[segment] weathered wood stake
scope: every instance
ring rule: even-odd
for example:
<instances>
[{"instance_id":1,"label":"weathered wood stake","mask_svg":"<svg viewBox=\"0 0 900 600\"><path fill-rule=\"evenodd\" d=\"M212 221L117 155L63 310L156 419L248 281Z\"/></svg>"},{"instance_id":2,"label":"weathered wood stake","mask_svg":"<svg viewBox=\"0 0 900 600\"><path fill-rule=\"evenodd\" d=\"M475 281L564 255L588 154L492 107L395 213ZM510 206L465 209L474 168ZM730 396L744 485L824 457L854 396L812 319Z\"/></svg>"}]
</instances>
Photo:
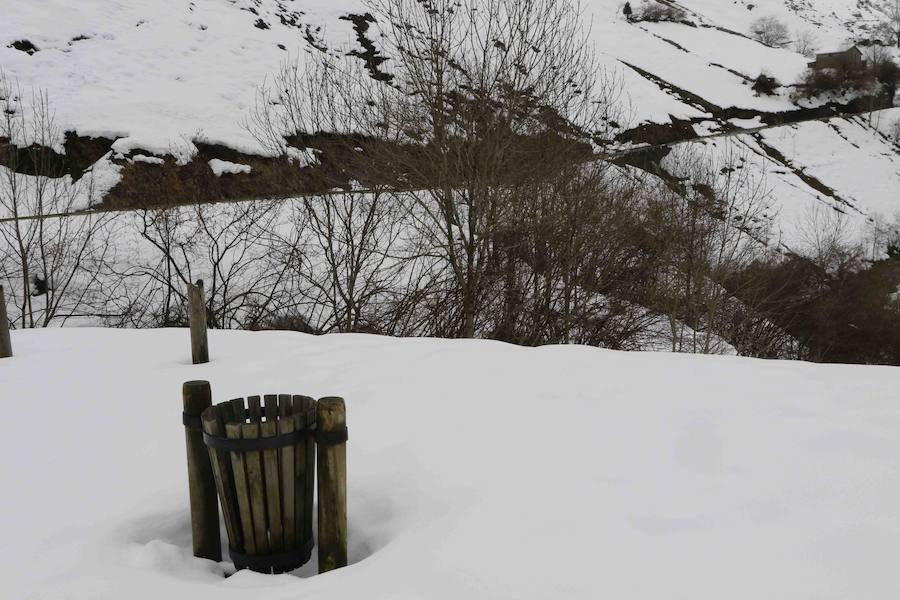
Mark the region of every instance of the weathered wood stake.
<instances>
[{"instance_id":1,"label":"weathered wood stake","mask_svg":"<svg viewBox=\"0 0 900 600\"><path fill-rule=\"evenodd\" d=\"M9 326L4 289L0 284L0 359L13 356Z\"/></svg>"},{"instance_id":2,"label":"weathered wood stake","mask_svg":"<svg viewBox=\"0 0 900 600\"><path fill-rule=\"evenodd\" d=\"M336 443L319 443L317 456L318 478L318 568L320 573L346 566L348 562L347 545L346 462L346 442ZM336 397L328 397L318 400L316 409L317 429L324 434L342 432L346 426L346 416L344 399Z\"/></svg>"},{"instance_id":3,"label":"weathered wood stake","mask_svg":"<svg viewBox=\"0 0 900 600\"><path fill-rule=\"evenodd\" d=\"M188 282L189 322L190 326L192 357L193 364L209 363L209 357L207 331L207 318L203 280L201 279L193 285Z\"/></svg>"},{"instance_id":4,"label":"weathered wood stake","mask_svg":"<svg viewBox=\"0 0 900 600\"><path fill-rule=\"evenodd\" d=\"M218 561L222 559L216 484L214 478L208 450L203 441L201 428L185 425L185 434L187 454L193 549L194 556ZM204 409L211 406L212 400L210 384L206 381L190 381L183 384L183 411L186 416L199 418Z\"/></svg>"}]
</instances>

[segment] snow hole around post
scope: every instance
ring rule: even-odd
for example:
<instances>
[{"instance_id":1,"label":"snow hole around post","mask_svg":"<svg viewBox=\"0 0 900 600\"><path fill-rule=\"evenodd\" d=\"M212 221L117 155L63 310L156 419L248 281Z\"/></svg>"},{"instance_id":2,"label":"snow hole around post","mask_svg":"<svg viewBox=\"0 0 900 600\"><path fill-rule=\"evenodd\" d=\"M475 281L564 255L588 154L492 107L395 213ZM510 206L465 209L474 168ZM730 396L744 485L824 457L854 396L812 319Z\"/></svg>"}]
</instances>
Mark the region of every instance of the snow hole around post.
<instances>
[{"instance_id":1,"label":"snow hole around post","mask_svg":"<svg viewBox=\"0 0 900 600\"><path fill-rule=\"evenodd\" d=\"M318 575L318 545L314 547L309 561L298 569L282 575L271 575L256 573L248 570L236 571L229 558L227 532L220 518L220 537L222 544L222 562L193 557L190 512L186 506L182 509L152 513L124 522L118 530L116 544L122 549L117 558L124 566L150 572L164 573L167 577L186 582L197 582L220 585L224 577L230 579L237 575L235 582L247 579L259 584L277 577L308 578ZM367 559L387 542L365 526L365 519L385 519L387 509L382 500L367 498L372 504L365 507L358 502L353 505L361 514L348 521L348 567ZM317 526L317 506L313 506L313 531Z\"/></svg>"}]
</instances>

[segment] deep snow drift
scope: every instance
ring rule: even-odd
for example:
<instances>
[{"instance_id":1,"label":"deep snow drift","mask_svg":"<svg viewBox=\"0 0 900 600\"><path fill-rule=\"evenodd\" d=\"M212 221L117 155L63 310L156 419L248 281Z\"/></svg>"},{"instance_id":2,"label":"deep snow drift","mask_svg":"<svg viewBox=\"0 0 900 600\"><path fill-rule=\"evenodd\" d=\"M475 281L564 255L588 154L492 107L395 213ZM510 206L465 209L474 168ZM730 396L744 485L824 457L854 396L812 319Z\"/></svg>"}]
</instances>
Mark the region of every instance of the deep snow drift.
<instances>
[{"instance_id":1,"label":"deep snow drift","mask_svg":"<svg viewBox=\"0 0 900 600\"><path fill-rule=\"evenodd\" d=\"M9 412L1 443L2 597L17 600L299 598L438 598L447 600L493 598L761 599L896 598L900 592L895 563L900 551L900 402L900 369L775 362L733 358L611 352L583 347L523 348L486 341L403 340L361 335L308 336L294 333L211 332L211 365L190 366L187 330L62 330L12 332L16 358L0 361L0 396ZM344 396L348 401L350 567L318 577L313 564L292 575L266 576L245 572L223 579L230 567L191 557L180 389L188 379L210 379L216 400L255 393L282 392Z\"/></svg>"}]
</instances>

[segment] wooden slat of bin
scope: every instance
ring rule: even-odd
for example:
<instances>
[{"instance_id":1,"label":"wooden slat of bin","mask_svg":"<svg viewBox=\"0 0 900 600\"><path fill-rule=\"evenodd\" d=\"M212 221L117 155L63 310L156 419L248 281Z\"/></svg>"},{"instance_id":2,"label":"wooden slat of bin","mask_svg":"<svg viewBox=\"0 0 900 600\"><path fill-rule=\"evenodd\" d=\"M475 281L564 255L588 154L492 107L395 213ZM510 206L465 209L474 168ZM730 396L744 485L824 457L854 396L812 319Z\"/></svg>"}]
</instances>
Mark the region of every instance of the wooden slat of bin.
<instances>
[{"instance_id":1,"label":"wooden slat of bin","mask_svg":"<svg viewBox=\"0 0 900 600\"><path fill-rule=\"evenodd\" d=\"M217 492L219 496L228 536L231 541L241 539L235 536L234 521L230 512L230 508L225 489L228 484L227 474L228 470L222 453L209 447L208 451L215 479ZM205 410L201 418L203 430L210 435L223 436L218 406L214 406Z\"/></svg>"},{"instance_id":2,"label":"wooden slat of bin","mask_svg":"<svg viewBox=\"0 0 900 600\"><path fill-rule=\"evenodd\" d=\"M247 407L244 398L237 398L232 400L231 401L233 416L233 420L231 422L240 424L247 421Z\"/></svg>"},{"instance_id":3,"label":"wooden slat of bin","mask_svg":"<svg viewBox=\"0 0 900 600\"><path fill-rule=\"evenodd\" d=\"M296 487L294 467L294 445L284 446L280 451L281 498L282 502L281 508L285 549L290 550L296 548L295 511L295 493ZM292 409L292 400L290 395L282 394L278 397L279 410L278 431L279 435L293 433L295 430L294 423L291 417Z\"/></svg>"},{"instance_id":4,"label":"wooden slat of bin","mask_svg":"<svg viewBox=\"0 0 900 600\"><path fill-rule=\"evenodd\" d=\"M313 476L314 472L311 468L314 457L314 440L310 437L307 441L298 443L295 447L295 525L297 530L296 537L298 545L302 544L312 537L312 514ZM315 414L314 399L307 396L296 395L292 398L294 429L304 428L313 423Z\"/></svg>"},{"instance_id":5,"label":"wooden slat of bin","mask_svg":"<svg viewBox=\"0 0 900 600\"><path fill-rule=\"evenodd\" d=\"M223 471L223 484L225 495L225 501L228 505L228 509L225 513L227 519L230 519L232 528L235 532L235 538L229 538L239 548L243 548L243 536L241 528L234 476L229 453L224 451L217 451ZM226 437L225 423L236 420L231 400L218 405L217 429L219 437Z\"/></svg>"},{"instance_id":6,"label":"wooden slat of bin","mask_svg":"<svg viewBox=\"0 0 900 600\"><path fill-rule=\"evenodd\" d=\"M244 548L247 553L253 554L257 552L246 470L243 452L230 452L230 455L236 490L239 515L244 544ZM232 400L233 411L235 419L226 423L226 436L230 439L241 439L243 416L245 412L244 398Z\"/></svg>"},{"instance_id":7,"label":"wooden slat of bin","mask_svg":"<svg viewBox=\"0 0 900 600\"><path fill-rule=\"evenodd\" d=\"M277 418L278 409L277 402L277 395L273 394L266 394L264 397L265 420L274 422Z\"/></svg>"},{"instance_id":8,"label":"wooden slat of bin","mask_svg":"<svg viewBox=\"0 0 900 600\"><path fill-rule=\"evenodd\" d=\"M260 396L250 396L247 398L249 414L249 422L254 423L261 423L262 419L261 400Z\"/></svg>"},{"instance_id":9,"label":"wooden slat of bin","mask_svg":"<svg viewBox=\"0 0 900 600\"><path fill-rule=\"evenodd\" d=\"M279 451L275 449L269 449L262 452L265 477L265 481L267 516L267 521L270 537L270 545L272 552L281 552L284 548L283 528L281 514L279 476ZM265 395L265 407L266 421L261 424L261 434L263 438L274 437L278 435L277 416L277 395Z\"/></svg>"},{"instance_id":10,"label":"wooden slat of bin","mask_svg":"<svg viewBox=\"0 0 900 600\"><path fill-rule=\"evenodd\" d=\"M315 476L316 454L316 442L311 436L307 441L305 490L307 507L307 518L304 519L305 535L306 539L313 539L313 513L315 486L316 474ZM313 426L317 424L316 409L317 404L316 400L312 398L308 398L307 407L307 416L306 421L309 426Z\"/></svg>"},{"instance_id":11,"label":"wooden slat of bin","mask_svg":"<svg viewBox=\"0 0 900 600\"><path fill-rule=\"evenodd\" d=\"M270 551L266 521L265 483L260 451L245 452L245 463L256 547L257 553L264 554ZM261 418L260 401L259 396L250 396L248 401L250 416L250 423L242 424L242 439L256 439L260 437L260 422Z\"/></svg>"}]
</instances>

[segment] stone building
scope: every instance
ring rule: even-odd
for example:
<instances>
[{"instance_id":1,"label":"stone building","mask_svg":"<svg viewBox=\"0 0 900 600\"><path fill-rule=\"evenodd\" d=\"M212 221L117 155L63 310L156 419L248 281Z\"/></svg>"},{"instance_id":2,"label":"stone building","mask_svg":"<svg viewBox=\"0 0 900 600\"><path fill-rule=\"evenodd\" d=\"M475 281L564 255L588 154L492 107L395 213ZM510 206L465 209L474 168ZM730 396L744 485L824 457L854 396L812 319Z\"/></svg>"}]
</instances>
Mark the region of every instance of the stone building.
<instances>
[{"instance_id":1,"label":"stone building","mask_svg":"<svg viewBox=\"0 0 900 600\"><path fill-rule=\"evenodd\" d=\"M846 50L838 52L824 53L817 54L815 61L808 63L808 67L812 69L862 69L865 65L862 52L857 46L853 46Z\"/></svg>"}]
</instances>

